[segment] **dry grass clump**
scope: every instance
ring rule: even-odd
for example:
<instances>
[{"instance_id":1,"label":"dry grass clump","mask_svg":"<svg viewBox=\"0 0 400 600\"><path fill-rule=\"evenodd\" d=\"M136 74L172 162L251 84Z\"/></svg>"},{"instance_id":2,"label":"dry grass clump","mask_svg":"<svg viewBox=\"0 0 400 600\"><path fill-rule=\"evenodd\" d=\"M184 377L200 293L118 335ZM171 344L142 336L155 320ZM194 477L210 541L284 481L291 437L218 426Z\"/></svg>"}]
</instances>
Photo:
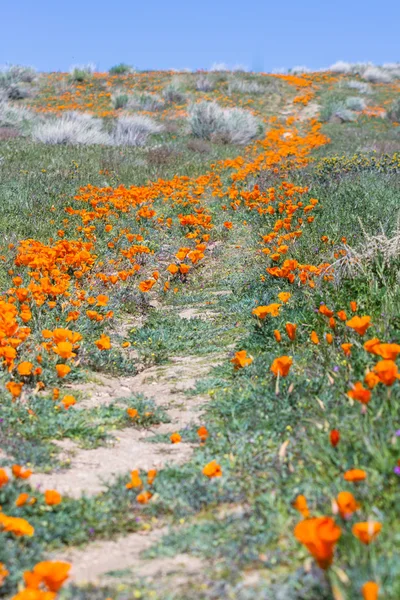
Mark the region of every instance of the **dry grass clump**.
<instances>
[{"instance_id":1,"label":"dry grass clump","mask_svg":"<svg viewBox=\"0 0 400 600\"><path fill-rule=\"evenodd\" d=\"M366 107L366 103L364 99L360 97L355 96L351 96L347 98L346 99L345 104L347 108L353 111L361 111L365 109Z\"/></svg>"},{"instance_id":2,"label":"dry grass clump","mask_svg":"<svg viewBox=\"0 0 400 600\"><path fill-rule=\"evenodd\" d=\"M196 89L199 91L204 92L208 92L213 90L215 86L215 79L208 76L202 75L196 79Z\"/></svg>"},{"instance_id":3,"label":"dry grass clump","mask_svg":"<svg viewBox=\"0 0 400 600\"><path fill-rule=\"evenodd\" d=\"M399 213L396 226L392 237L388 237L387 233L381 227L381 233L373 235L367 232L359 219L364 238L363 242L356 248L345 245L346 254L332 265L332 269L337 285L344 279L353 279L360 275L370 276L373 275L378 279L381 285L388 285L390 281L396 284L400 284L400 213Z\"/></svg>"},{"instance_id":4,"label":"dry grass clump","mask_svg":"<svg viewBox=\"0 0 400 600\"><path fill-rule=\"evenodd\" d=\"M31 111L23 107L17 106L14 105L5 101L0 101L0 127L12 127L22 132L23 131L27 130L34 121L36 117Z\"/></svg>"},{"instance_id":5,"label":"dry grass clump","mask_svg":"<svg viewBox=\"0 0 400 600\"><path fill-rule=\"evenodd\" d=\"M169 84L163 89L162 95L165 101L169 103L178 104L182 104L186 102L186 94L183 86L181 81L177 78L173 78Z\"/></svg>"},{"instance_id":6,"label":"dry grass clump","mask_svg":"<svg viewBox=\"0 0 400 600\"><path fill-rule=\"evenodd\" d=\"M82 82L86 81L92 77L95 71L96 67L92 62L87 64L79 65L72 65L70 68L70 77L72 81L78 82Z\"/></svg>"},{"instance_id":7,"label":"dry grass clump","mask_svg":"<svg viewBox=\"0 0 400 600\"><path fill-rule=\"evenodd\" d=\"M391 121L396 122L400 122L400 98L397 98L391 105L388 111L388 117Z\"/></svg>"},{"instance_id":8,"label":"dry grass clump","mask_svg":"<svg viewBox=\"0 0 400 600\"><path fill-rule=\"evenodd\" d=\"M134 68L131 66L124 63L120 63L111 67L109 70L109 74L113 76L117 76L119 75L121 76L129 74L133 72L134 72Z\"/></svg>"},{"instance_id":9,"label":"dry grass clump","mask_svg":"<svg viewBox=\"0 0 400 600\"><path fill-rule=\"evenodd\" d=\"M327 102L321 107L320 116L321 121L326 122L330 121L345 122L353 122L357 120L357 116L355 112L347 107L345 103L337 100L333 100Z\"/></svg>"},{"instance_id":10,"label":"dry grass clump","mask_svg":"<svg viewBox=\"0 0 400 600\"><path fill-rule=\"evenodd\" d=\"M149 117L142 115L136 115L134 116L126 116L118 118L111 135L113 145L122 146L144 146L149 136L150 135L161 132L164 128Z\"/></svg>"},{"instance_id":11,"label":"dry grass clump","mask_svg":"<svg viewBox=\"0 0 400 600\"><path fill-rule=\"evenodd\" d=\"M129 96L126 94L122 92L118 92L112 96L111 100L113 107L117 110L121 109L126 108L127 105L129 101Z\"/></svg>"},{"instance_id":12,"label":"dry grass clump","mask_svg":"<svg viewBox=\"0 0 400 600\"><path fill-rule=\"evenodd\" d=\"M363 79L369 82L374 83L389 83L393 80L393 76L391 72L378 67L371 66L366 69L362 75Z\"/></svg>"},{"instance_id":13,"label":"dry grass clump","mask_svg":"<svg viewBox=\"0 0 400 600\"><path fill-rule=\"evenodd\" d=\"M32 131L32 136L35 141L52 145L56 144L69 145L110 144L110 137L103 129L103 124L101 120L84 113L72 112L65 112L61 117L37 124Z\"/></svg>"},{"instance_id":14,"label":"dry grass clump","mask_svg":"<svg viewBox=\"0 0 400 600\"><path fill-rule=\"evenodd\" d=\"M188 122L192 135L198 138L225 143L230 143L240 145L245 145L262 134L263 127L260 121L248 111L242 109L232 108L234 109L223 108L214 102L202 102L190 106L189 111Z\"/></svg>"},{"instance_id":15,"label":"dry grass clump","mask_svg":"<svg viewBox=\"0 0 400 600\"><path fill-rule=\"evenodd\" d=\"M165 103L162 97L156 94L145 92L134 94L128 97L127 108L131 109L138 110L153 112L161 110L165 108Z\"/></svg>"},{"instance_id":16,"label":"dry grass clump","mask_svg":"<svg viewBox=\"0 0 400 600\"><path fill-rule=\"evenodd\" d=\"M363 94L368 94L372 91L370 86L368 83L359 81L357 80L350 80L345 82L346 87L356 90L360 93Z\"/></svg>"},{"instance_id":17,"label":"dry grass clump","mask_svg":"<svg viewBox=\"0 0 400 600\"><path fill-rule=\"evenodd\" d=\"M253 81L252 82L244 80L245 79L232 78L229 83L229 87L228 89L229 93L256 94L265 94L266 90L265 86L257 82Z\"/></svg>"},{"instance_id":18,"label":"dry grass clump","mask_svg":"<svg viewBox=\"0 0 400 600\"><path fill-rule=\"evenodd\" d=\"M32 83L36 79L37 73L33 67L29 67L20 65L8 65L0 68L0 85L5 84Z\"/></svg>"}]
</instances>

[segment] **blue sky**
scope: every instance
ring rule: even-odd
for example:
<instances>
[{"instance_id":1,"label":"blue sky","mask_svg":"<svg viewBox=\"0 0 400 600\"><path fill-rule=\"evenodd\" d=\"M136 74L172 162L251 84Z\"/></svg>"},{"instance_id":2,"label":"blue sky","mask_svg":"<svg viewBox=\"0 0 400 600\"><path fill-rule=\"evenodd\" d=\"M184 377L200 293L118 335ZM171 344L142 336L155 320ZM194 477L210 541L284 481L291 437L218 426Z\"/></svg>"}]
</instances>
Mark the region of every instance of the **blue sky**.
<instances>
[{"instance_id":1,"label":"blue sky","mask_svg":"<svg viewBox=\"0 0 400 600\"><path fill-rule=\"evenodd\" d=\"M50 0L0 0L1 31L0 42L0 64L10 63L29 64L40 70L67 70L71 64L94 62L99 70L106 70L116 63L125 62L141 69L208 68L215 62L223 62L231 66L241 64L253 70L264 70L301 65L317 68L327 66L338 60L353 62L370 61L377 63L400 61L399 25L400 21L400 0L280 0L254 0L250 2L234 0L152 0L148 2L132 0Z\"/></svg>"}]
</instances>

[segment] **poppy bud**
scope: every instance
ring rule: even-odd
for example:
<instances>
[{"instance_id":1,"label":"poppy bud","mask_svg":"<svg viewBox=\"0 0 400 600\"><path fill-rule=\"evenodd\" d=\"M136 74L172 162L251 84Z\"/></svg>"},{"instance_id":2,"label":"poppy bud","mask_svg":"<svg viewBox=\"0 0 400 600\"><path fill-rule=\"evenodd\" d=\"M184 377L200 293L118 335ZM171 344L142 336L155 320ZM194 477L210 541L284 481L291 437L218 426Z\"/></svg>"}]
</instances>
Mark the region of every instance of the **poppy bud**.
<instances>
[{"instance_id":1,"label":"poppy bud","mask_svg":"<svg viewBox=\"0 0 400 600\"><path fill-rule=\"evenodd\" d=\"M338 430L334 429L330 431L330 442L333 447L336 447L338 444L340 440L340 433Z\"/></svg>"}]
</instances>

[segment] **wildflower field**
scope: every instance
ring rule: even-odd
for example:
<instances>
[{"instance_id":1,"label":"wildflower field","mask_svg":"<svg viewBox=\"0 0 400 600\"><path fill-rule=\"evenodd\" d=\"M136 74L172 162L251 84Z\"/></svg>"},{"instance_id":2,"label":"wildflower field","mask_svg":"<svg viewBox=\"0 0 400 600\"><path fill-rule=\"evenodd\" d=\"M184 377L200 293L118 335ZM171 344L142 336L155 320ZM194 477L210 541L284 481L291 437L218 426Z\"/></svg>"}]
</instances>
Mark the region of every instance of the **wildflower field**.
<instances>
[{"instance_id":1,"label":"wildflower field","mask_svg":"<svg viewBox=\"0 0 400 600\"><path fill-rule=\"evenodd\" d=\"M19 600L237 599L242 600L398 600L400 596L399 526L400 440L400 66L344 68L338 64L325 72L278 74L234 72L136 72L121 64L102 74L83 66L66 73L43 74L12 66L0 75L0 598Z\"/></svg>"}]
</instances>

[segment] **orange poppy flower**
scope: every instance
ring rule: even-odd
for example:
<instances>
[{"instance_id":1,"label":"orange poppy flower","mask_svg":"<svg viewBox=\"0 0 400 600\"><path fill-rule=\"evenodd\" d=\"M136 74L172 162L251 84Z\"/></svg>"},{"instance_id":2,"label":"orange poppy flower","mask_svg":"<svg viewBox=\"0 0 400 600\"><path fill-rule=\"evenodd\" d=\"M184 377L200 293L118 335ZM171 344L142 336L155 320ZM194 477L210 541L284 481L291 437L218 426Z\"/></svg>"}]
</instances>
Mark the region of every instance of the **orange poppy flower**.
<instances>
[{"instance_id":1,"label":"orange poppy flower","mask_svg":"<svg viewBox=\"0 0 400 600\"><path fill-rule=\"evenodd\" d=\"M96 305L99 307L106 307L109 301L109 297L105 295L101 294L98 296L97 297L97 301Z\"/></svg>"},{"instance_id":2,"label":"orange poppy flower","mask_svg":"<svg viewBox=\"0 0 400 600\"><path fill-rule=\"evenodd\" d=\"M332 447L336 447L338 444L340 440L340 434L339 430L335 429L334 429L330 431L330 445L331 443Z\"/></svg>"},{"instance_id":3,"label":"orange poppy flower","mask_svg":"<svg viewBox=\"0 0 400 600\"><path fill-rule=\"evenodd\" d=\"M317 345L321 342L320 341L316 332L314 331L313 330L310 336L310 339L313 344Z\"/></svg>"},{"instance_id":4,"label":"orange poppy flower","mask_svg":"<svg viewBox=\"0 0 400 600\"><path fill-rule=\"evenodd\" d=\"M28 502L29 498L29 494L27 493L21 493L18 497L16 501L15 500L15 504L17 507L21 507L23 506Z\"/></svg>"},{"instance_id":5,"label":"orange poppy flower","mask_svg":"<svg viewBox=\"0 0 400 600\"><path fill-rule=\"evenodd\" d=\"M249 365L253 362L253 358L251 356L247 356L247 352L243 350L244 351L240 351L236 352L234 358L232 358L230 362L233 364L236 370L243 368Z\"/></svg>"},{"instance_id":6,"label":"orange poppy flower","mask_svg":"<svg viewBox=\"0 0 400 600\"><path fill-rule=\"evenodd\" d=\"M328 333L326 335L326 340L328 344L332 344L333 340L333 338L332 334Z\"/></svg>"},{"instance_id":7,"label":"orange poppy flower","mask_svg":"<svg viewBox=\"0 0 400 600\"><path fill-rule=\"evenodd\" d=\"M141 281L139 285L139 289L142 293L146 293L150 291L156 282L156 281L152 279L148 279L148 280Z\"/></svg>"},{"instance_id":8,"label":"orange poppy flower","mask_svg":"<svg viewBox=\"0 0 400 600\"><path fill-rule=\"evenodd\" d=\"M57 364L55 368L56 368L57 374L58 377L61 378L65 377L71 370L71 368L67 365L61 364Z\"/></svg>"},{"instance_id":9,"label":"orange poppy flower","mask_svg":"<svg viewBox=\"0 0 400 600\"><path fill-rule=\"evenodd\" d=\"M9 571L8 571L3 563L0 563L0 587L2 586L5 580L9 574Z\"/></svg>"},{"instance_id":10,"label":"orange poppy flower","mask_svg":"<svg viewBox=\"0 0 400 600\"><path fill-rule=\"evenodd\" d=\"M12 472L15 478L22 479L27 479L32 475L32 471L28 469L24 470L22 466L18 465L13 465L12 468Z\"/></svg>"},{"instance_id":11,"label":"orange poppy flower","mask_svg":"<svg viewBox=\"0 0 400 600\"><path fill-rule=\"evenodd\" d=\"M373 369L374 373L379 377L380 382L387 386L393 385L396 380L400 378L397 366L395 362L391 360L381 360L375 365Z\"/></svg>"},{"instance_id":12,"label":"orange poppy flower","mask_svg":"<svg viewBox=\"0 0 400 600\"><path fill-rule=\"evenodd\" d=\"M375 347L379 345L380 344L380 340L377 338L373 338L371 339L366 341L363 346L366 351L372 354L376 354L375 349Z\"/></svg>"},{"instance_id":13,"label":"orange poppy flower","mask_svg":"<svg viewBox=\"0 0 400 600\"><path fill-rule=\"evenodd\" d=\"M204 443L207 439L209 435L207 428L203 426L201 426L197 431L197 433L199 437L201 442Z\"/></svg>"},{"instance_id":14,"label":"orange poppy flower","mask_svg":"<svg viewBox=\"0 0 400 600\"><path fill-rule=\"evenodd\" d=\"M397 356L400 352L400 345L395 343L389 344L382 343L378 344L374 347L374 353L379 356L386 360L396 360Z\"/></svg>"},{"instance_id":15,"label":"orange poppy flower","mask_svg":"<svg viewBox=\"0 0 400 600\"><path fill-rule=\"evenodd\" d=\"M17 370L20 376L27 376L31 375L33 367L33 363L26 361L20 363L17 367Z\"/></svg>"},{"instance_id":16,"label":"orange poppy flower","mask_svg":"<svg viewBox=\"0 0 400 600\"><path fill-rule=\"evenodd\" d=\"M369 388L372 389L380 382L379 378L374 372L370 371L365 376L364 381Z\"/></svg>"},{"instance_id":17,"label":"orange poppy flower","mask_svg":"<svg viewBox=\"0 0 400 600\"><path fill-rule=\"evenodd\" d=\"M172 275L176 274L179 270L178 266L174 264L170 264L167 268L166 270L170 272Z\"/></svg>"},{"instance_id":18,"label":"orange poppy flower","mask_svg":"<svg viewBox=\"0 0 400 600\"><path fill-rule=\"evenodd\" d=\"M128 408L126 411L128 416L132 419L136 419L138 416L138 410L133 408Z\"/></svg>"},{"instance_id":19,"label":"orange poppy flower","mask_svg":"<svg viewBox=\"0 0 400 600\"><path fill-rule=\"evenodd\" d=\"M366 522L361 522L357 523L352 527L352 531L353 535L359 539L363 544L367 545L371 543L380 532L382 528L382 524L378 522L370 521Z\"/></svg>"},{"instance_id":20,"label":"orange poppy flower","mask_svg":"<svg viewBox=\"0 0 400 600\"><path fill-rule=\"evenodd\" d=\"M377 583L372 581L367 581L369 582L364 583L361 589L363 597L363 600L378 600L379 591L379 587Z\"/></svg>"},{"instance_id":21,"label":"orange poppy flower","mask_svg":"<svg viewBox=\"0 0 400 600\"><path fill-rule=\"evenodd\" d=\"M285 328L288 336L291 341L294 341L296 336L296 332L297 326L296 324L288 323L286 323Z\"/></svg>"},{"instance_id":22,"label":"orange poppy flower","mask_svg":"<svg viewBox=\"0 0 400 600\"><path fill-rule=\"evenodd\" d=\"M1 468L0 469L0 488L6 484L9 480L9 478L5 470Z\"/></svg>"},{"instance_id":23,"label":"orange poppy flower","mask_svg":"<svg viewBox=\"0 0 400 600\"><path fill-rule=\"evenodd\" d=\"M366 479L367 475L365 471L360 469L350 469L344 473L344 478L346 481L353 482L357 482L362 481Z\"/></svg>"},{"instance_id":24,"label":"orange poppy flower","mask_svg":"<svg viewBox=\"0 0 400 600\"><path fill-rule=\"evenodd\" d=\"M259 306L252 310L252 313L260 319L263 320L269 315L273 317L277 317L279 314L280 307L283 305L276 303L272 303L272 304L264 306Z\"/></svg>"},{"instance_id":25,"label":"orange poppy flower","mask_svg":"<svg viewBox=\"0 0 400 600\"><path fill-rule=\"evenodd\" d=\"M49 506L54 506L60 504L62 500L62 497L60 493L54 490L46 490L45 493L45 503Z\"/></svg>"},{"instance_id":26,"label":"orange poppy flower","mask_svg":"<svg viewBox=\"0 0 400 600\"><path fill-rule=\"evenodd\" d=\"M27 536L33 536L34 532L34 529L30 523L24 519L20 518L13 517L9 517L1 513L0 514L0 531L2 528L3 531L12 533L18 537Z\"/></svg>"},{"instance_id":27,"label":"orange poppy flower","mask_svg":"<svg viewBox=\"0 0 400 600\"><path fill-rule=\"evenodd\" d=\"M279 330L280 329L274 329L274 337L277 342L280 342L282 338L281 333Z\"/></svg>"},{"instance_id":28,"label":"orange poppy flower","mask_svg":"<svg viewBox=\"0 0 400 600\"><path fill-rule=\"evenodd\" d=\"M332 562L335 546L341 535L341 529L331 517L318 517L304 520L297 524L294 531L295 536L308 550L314 557L321 569L328 569Z\"/></svg>"},{"instance_id":29,"label":"orange poppy flower","mask_svg":"<svg viewBox=\"0 0 400 600\"><path fill-rule=\"evenodd\" d=\"M213 460L204 467L202 473L206 476L210 478L219 477L223 476L222 475L222 469L220 465L215 461L217 460Z\"/></svg>"},{"instance_id":30,"label":"orange poppy flower","mask_svg":"<svg viewBox=\"0 0 400 600\"><path fill-rule=\"evenodd\" d=\"M351 517L354 512L360 508L360 505L356 501L352 493L347 491L343 491L338 494L336 501L338 506L339 512L342 518L347 519Z\"/></svg>"},{"instance_id":31,"label":"orange poppy flower","mask_svg":"<svg viewBox=\"0 0 400 600\"><path fill-rule=\"evenodd\" d=\"M6 383L6 387L8 390L12 395L14 399L20 396L22 391L23 385L22 383L18 383L11 381Z\"/></svg>"},{"instance_id":32,"label":"orange poppy flower","mask_svg":"<svg viewBox=\"0 0 400 600\"><path fill-rule=\"evenodd\" d=\"M127 489L137 488L141 489L143 484L139 474L139 470L135 470L131 471L131 481L125 485Z\"/></svg>"},{"instance_id":33,"label":"orange poppy flower","mask_svg":"<svg viewBox=\"0 0 400 600\"><path fill-rule=\"evenodd\" d=\"M325 316L329 318L330 318L333 316L334 312L328 308L325 304L321 304L319 308L319 312Z\"/></svg>"},{"instance_id":34,"label":"orange poppy flower","mask_svg":"<svg viewBox=\"0 0 400 600\"><path fill-rule=\"evenodd\" d=\"M111 349L111 344L110 337L104 334L101 334L100 339L99 339L94 342L98 349L102 351Z\"/></svg>"},{"instance_id":35,"label":"orange poppy flower","mask_svg":"<svg viewBox=\"0 0 400 600\"><path fill-rule=\"evenodd\" d=\"M141 504L147 504L151 498L153 494L149 491L144 491L137 495L136 500Z\"/></svg>"},{"instance_id":36,"label":"orange poppy flower","mask_svg":"<svg viewBox=\"0 0 400 600\"><path fill-rule=\"evenodd\" d=\"M292 505L295 509L301 513L304 518L308 518L309 516L309 511L307 503L307 501L304 495L298 495L292 504Z\"/></svg>"},{"instance_id":37,"label":"orange poppy flower","mask_svg":"<svg viewBox=\"0 0 400 600\"><path fill-rule=\"evenodd\" d=\"M65 395L61 401L65 409L68 409L75 404L76 404L76 399L71 395Z\"/></svg>"},{"instance_id":38,"label":"orange poppy flower","mask_svg":"<svg viewBox=\"0 0 400 600\"><path fill-rule=\"evenodd\" d=\"M60 342L58 343L56 348L54 348L54 352L60 356L60 358L64 359L68 359L72 357L75 357L76 355L73 351L73 345L72 343L68 341L63 341L65 342Z\"/></svg>"},{"instance_id":39,"label":"orange poppy flower","mask_svg":"<svg viewBox=\"0 0 400 600\"><path fill-rule=\"evenodd\" d=\"M344 353L346 356L350 356L351 354L351 349L353 345L352 343L344 343L342 344L341 345L341 349L342 347Z\"/></svg>"},{"instance_id":40,"label":"orange poppy flower","mask_svg":"<svg viewBox=\"0 0 400 600\"><path fill-rule=\"evenodd\" d=\"M152 485L157 475L157 470L155 469L151 469L150 471L149 469L147 476L149 486L150 485Z\"/></svg>"},{"instance_id":41,"label":"orange poppy flower","mask_svg":"<svg viewBox=\"0 0 400 600\"><path fill-rule=\"evenodd\" d=\"M370 316L366 316L360 317L356 316L346 322L347 326L355 331L361 336L365 334L368 328L372 326L370 322L371 318Z\"/></svg>"},{"instance_id":42,"label":"orange poppy flower","mask_svg":"<svg viewBox=\"0 0 400 600\"><path fill-rule=\"evenodd\" d=\"M42 583L50 592L57 593L68 578L71 567L69 563L57 561L44 561L36 564L31 572L25 572L24 577L26 586L30 589L38 589Z\"/></svg>"},{"instance_id":43,"label":"orange poppy flower","mask_svg":"<svg viewBox=\"0 0 400 600\"><path fill-rule=\"evenodd\" d=\"M353 312L355 312L357 309L357 302L355 301L351 301L350 303L350 307Z\"/></svg>"},{"instance_id":44,"label":"orange poppy flower","mask_svg":"<svg viewBox=\"0 0 400 600\"><path fill-rule=\"evenodd\" d=\"M286 377L289 372L293 362L292 357L284 355L275 359L274 360L270 368L271 372L276 376L280 375L282 377Z\"/></svg>"},{"instance_id":45,"label":"orange poppy flower","mask_svg":"<svg viewBox=\"0 0 400 600\"><path fill-rule=\"evenodd\" d=\"M347 319L347 315L345 311L343 310L339 311L337 313L338 318L342 321L346 321Z\"/></svg>"},{"instance_id":46,"label":"orange poppy flower","mask_svg":"<svg viewBox=\"0 0 400 600\"><path fill-rule=\"evenodd\" d=\"M281 302L286 303L290 299L291 295L291 293L287 292L280 292L279 294L278 292L278 297Z\"/></svg>"},{"instance_id":47,"label":"orange poppy flower","mask_svg":"<svg viewBox=\"0 0 400 600\"><path fill-rule=\"evenodd\" d=\"M181 435L178 433L176 432L170 435L170 440L172 444L175 444L181 442Z\"/></svg>"},{"instance_id":48,"label":"orange poppy flower","mask_svg":"<svg viewBox=\"0 0 400 600\"><path fill-rule=\"evenodd\" d=\"M188 265L184 263L181 263L179 267L180 273L183 274L187 274L190 270L191 267Z\"/></svg>"},{"instance_id":49,"label":"orange poppy flower","mask_svg":"<svg viewBox=\"0 0 400 600\"><path fill-rule=\"evenodd\" d=\"M369 404L371 397L371 391L363 387L362 383L358 381L354 385L352 389L347 392L347 395L354 400L356 400L364 404Z\"/></svg>"}]
</instances>

